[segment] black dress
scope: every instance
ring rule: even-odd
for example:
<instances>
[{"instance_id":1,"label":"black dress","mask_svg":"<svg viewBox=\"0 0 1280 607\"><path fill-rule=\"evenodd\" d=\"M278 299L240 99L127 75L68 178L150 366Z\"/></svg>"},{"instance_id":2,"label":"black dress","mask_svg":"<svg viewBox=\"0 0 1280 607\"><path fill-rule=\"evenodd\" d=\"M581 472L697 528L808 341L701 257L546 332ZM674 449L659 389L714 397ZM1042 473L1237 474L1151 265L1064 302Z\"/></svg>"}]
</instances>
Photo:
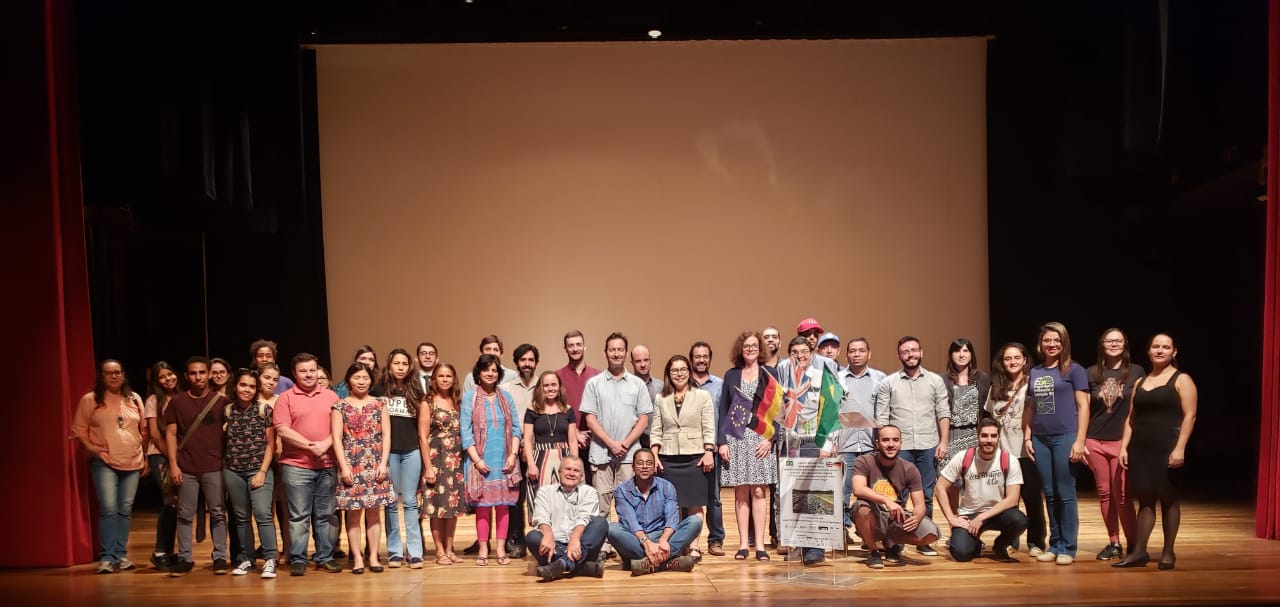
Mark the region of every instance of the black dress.
<instances>
[{"instance_id":1,"label":"black dress","mask_svg":"<svg viewBox=\"0 0 1280 607\"><path fill-rule=\"evenodd\" d=\"M1181 469L1168 468L1168 458L1177 442L1183 417L1180 397L1175 387L1180 370L1175 372L1165 385L1149 390L1143 389L1141 380L1135 385L1132 408L1132 432L1128 448L1129 462L1127 477L1127 490L1129 495L1139 500L1144 501L1176 495L1181 479Z\"/></svg>"}]
</instances>

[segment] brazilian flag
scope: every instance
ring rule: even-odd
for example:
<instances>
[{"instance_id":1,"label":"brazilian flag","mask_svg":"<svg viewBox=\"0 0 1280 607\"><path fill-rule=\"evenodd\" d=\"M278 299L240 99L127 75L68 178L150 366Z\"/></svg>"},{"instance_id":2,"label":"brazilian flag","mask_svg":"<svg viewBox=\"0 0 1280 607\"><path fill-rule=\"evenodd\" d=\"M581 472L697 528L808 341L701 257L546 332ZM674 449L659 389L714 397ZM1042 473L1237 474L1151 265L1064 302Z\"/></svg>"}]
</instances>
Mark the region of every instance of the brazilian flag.
<instances>
[{"instance_id":1,"label":"brazilian flag","mask_svg":"<svg viewBox=\"0 0 1280 607\"><path fill-rule=\"evenodd\" d=\"M818 448L821 449L826 441L829 434L840 427L839 418L839 410L845 393L842 386L828 365L824 365L820 393L817 420L816 440Z\"/></svg>"}]
</instances>

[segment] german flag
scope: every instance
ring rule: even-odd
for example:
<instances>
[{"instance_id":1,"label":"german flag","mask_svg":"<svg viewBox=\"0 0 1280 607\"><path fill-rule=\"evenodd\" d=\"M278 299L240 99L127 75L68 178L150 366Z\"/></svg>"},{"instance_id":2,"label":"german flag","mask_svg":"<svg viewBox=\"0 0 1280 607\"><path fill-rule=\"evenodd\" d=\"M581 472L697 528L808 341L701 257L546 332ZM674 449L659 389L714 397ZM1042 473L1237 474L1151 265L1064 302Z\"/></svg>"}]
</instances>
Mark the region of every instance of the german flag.
<instances>
[{"instance_id":1,"label":"german flag","mask_svg":"<svg viewBox=\"0 0 1280 607\"><path fill-rule=\"evenodd\" d=\"M721 422L726 434L739 439L743 438L745 429L749 429L767 440L771 440L774 434L774 423L782 412L783 404L781 387L773 376L761 369L761 380L753 397L749 398L739 389L734 388L731 405Z\"/></svg>"},{"instance_id":2,"label":"german flag","mask_svg":"<svg viewBox=\"0 0 1280 607\"><path fill-rule=\"evenodd\" d=\"M765 371L761 375L766 379L762 389L757 389L753 402L752 430L768 441L774 437L774 424L782 412L783 408L782 388L774 377Z\"/></svg>"}]
</instances>

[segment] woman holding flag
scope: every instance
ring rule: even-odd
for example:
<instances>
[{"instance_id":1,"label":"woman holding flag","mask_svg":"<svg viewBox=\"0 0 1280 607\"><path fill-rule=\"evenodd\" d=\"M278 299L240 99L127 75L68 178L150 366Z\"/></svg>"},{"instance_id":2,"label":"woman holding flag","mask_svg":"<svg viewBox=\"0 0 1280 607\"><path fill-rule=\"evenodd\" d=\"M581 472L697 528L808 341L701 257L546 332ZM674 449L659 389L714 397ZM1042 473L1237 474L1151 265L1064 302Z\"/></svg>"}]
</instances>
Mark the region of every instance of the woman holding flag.
<instances>
[{"instance_id":1,"label":"woman holding flag","mask_svg":"<svg viewBox=\"0 0 1280 607\"><path fill-rule=\"evenodd\" d=\"M776 433L775 425L782 413L782 396L775 369L760 364L760 351L763 340L758 331L745 331L737 337L731 349L731 358L735 367L726 372L719 405L720 419L716 432L719 455L724 462L720 485L735 488L735 507L739 537L739 549L735 554L736 560L746 560L749 554L749 519L754 526L755 559L767 562L770 558L764 547L764 527L767 517L768 499L765 486L777 484L777 460L772 441Z\"/></svg>"}]
</instances>

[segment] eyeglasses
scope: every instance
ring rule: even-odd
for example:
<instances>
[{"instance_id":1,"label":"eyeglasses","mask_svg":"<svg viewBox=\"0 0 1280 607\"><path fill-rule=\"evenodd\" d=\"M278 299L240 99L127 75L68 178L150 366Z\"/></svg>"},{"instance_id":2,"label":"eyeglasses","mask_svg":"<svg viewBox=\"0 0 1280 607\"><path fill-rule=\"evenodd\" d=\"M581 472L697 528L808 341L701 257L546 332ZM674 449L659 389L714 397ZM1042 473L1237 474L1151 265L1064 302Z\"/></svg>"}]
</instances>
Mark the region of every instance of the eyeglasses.
<instances>
[{"instance_id":1,"label":"eyeglasses","mask_svg":"<svg viewBox=\"0 0 1280 607\"><path fill-rule=\"evenodd\" d=\"M633 467L638 468L647 468L654 467L654 463L650 461L633 461Z\"/></svg>"},{"instance_id":2,"label":"eyeglasses","mask_svg":"<svg viewBox=\"0 0 1280 607\"><path fill-rule=\"evenodd\" d=\"M686 374L690 373L688 368L673 368L669 371L671 375Z\"/></svg>"},{"instance_id":3,"label":"eyeglasses","mask_svg":"<svg viewBox=\"0 0 1280 607\"><path fill-rule=\"evenodd\" d=\"M115 370L111 371L104 371L103 374L106 377L118 377L123 375L123 372L119 370Z\"/></svg>"},{"instance_id":4,"label":"eyeglasses","mask_svg":"<svg viewBox=\"0 0 1280 607\"><path fill-rule=\"evenodd\" d=\"M759 345L743 345L742 348L743 351L757 351L760 349Z\"/></svg>"},{"instance_id":5,"label":"eyeglasses","mask_svg":"<svg viewBox=\"0 0 1280 607\"><path fill-rule=\"evenodd\" d=\"M1124 345L1124 339L1106 339L1102 341L1106 345Z\"/></svg>"}]
</instances>

